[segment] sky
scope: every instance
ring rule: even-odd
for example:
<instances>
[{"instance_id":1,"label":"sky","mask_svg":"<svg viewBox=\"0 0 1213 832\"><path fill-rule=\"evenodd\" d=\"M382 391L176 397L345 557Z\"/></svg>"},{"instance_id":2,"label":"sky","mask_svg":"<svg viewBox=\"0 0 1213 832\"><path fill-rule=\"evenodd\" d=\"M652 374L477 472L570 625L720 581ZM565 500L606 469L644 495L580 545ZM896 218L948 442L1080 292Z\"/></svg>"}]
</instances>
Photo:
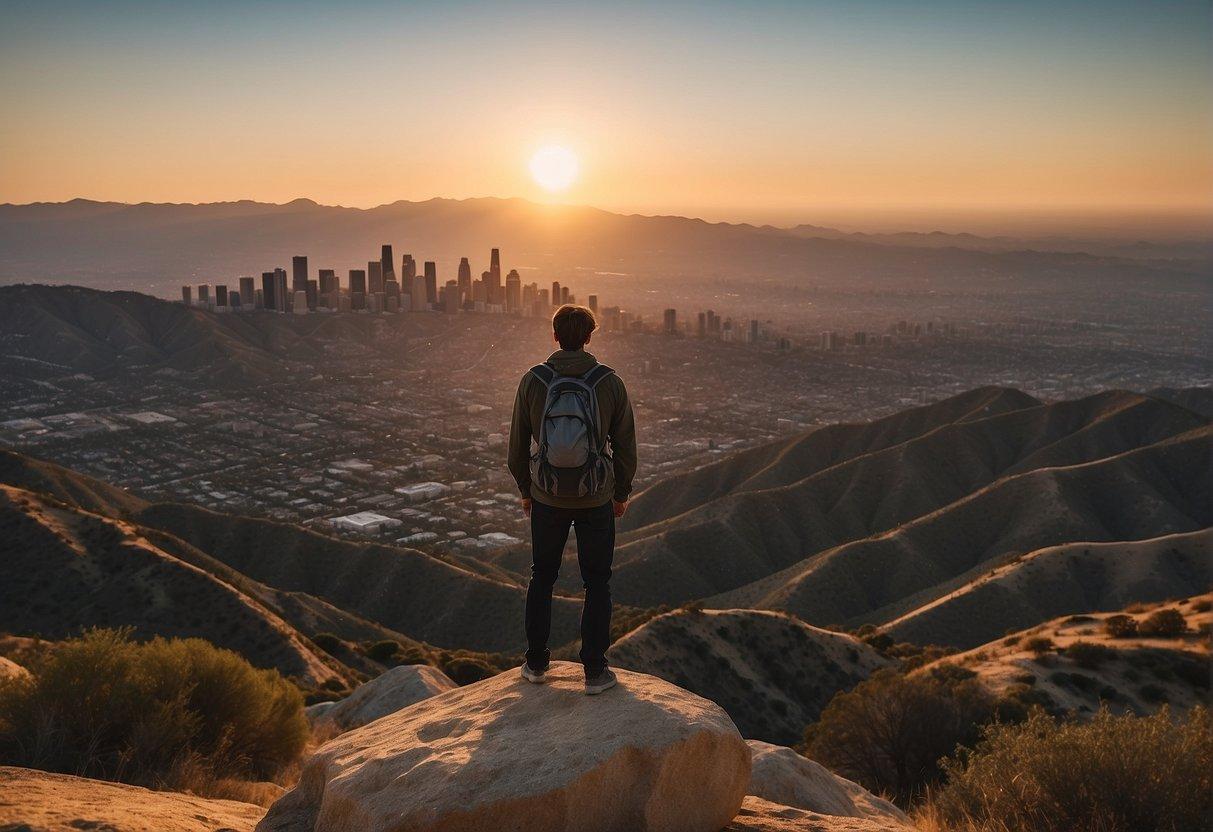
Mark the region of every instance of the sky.
<instances>
[{"instance_id":1,"label":"sky","mask_svg":"<svg viewBox=\"0 0 1213 832\"><path fill-rule=\"evenodd\" d=\"M718 220L876 228L990 229L1074 221L1166 223L1209 217L1213 207L1213 43L1210 2L912 2L483 3L469 2L77 2L6 0L0 4L0 202L60 201L78 197L135 202L286 201L303 196L328 204L368 207L403 198L516 196L642 213L672 213ZM548 192L532 176L533 154L553 144L574 154L579 174L566 190Z\"/></svg>"}]
</instances>

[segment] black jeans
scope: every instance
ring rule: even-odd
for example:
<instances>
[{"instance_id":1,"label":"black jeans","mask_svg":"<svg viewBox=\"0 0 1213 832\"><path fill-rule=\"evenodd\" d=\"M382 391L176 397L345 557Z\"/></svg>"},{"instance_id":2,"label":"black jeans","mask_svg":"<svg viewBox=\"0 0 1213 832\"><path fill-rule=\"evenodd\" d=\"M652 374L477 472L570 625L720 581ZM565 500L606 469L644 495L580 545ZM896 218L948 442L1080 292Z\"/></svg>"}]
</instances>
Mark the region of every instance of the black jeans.
<instances>
[{"instance_id":1,"label":"black jeans","mask_svg":"<svg viewBox=\"0 0 1213 832\"><path fill-rule=\"evenodd\" d=\"M575 529L579 565L585 589L585 598L581 622L581 658L587 676L593 676L607 666L605 654L610 642L611 599L609 586L615 539L615 519L611 502L595 508L563 509L549 506L536 501L532 502L531 525L533 552L532 574L527 593L525 624L528 646L526 661L534 669L547 668L553 586L557 579L570 527Z\"/></svg>"}]
</instances>

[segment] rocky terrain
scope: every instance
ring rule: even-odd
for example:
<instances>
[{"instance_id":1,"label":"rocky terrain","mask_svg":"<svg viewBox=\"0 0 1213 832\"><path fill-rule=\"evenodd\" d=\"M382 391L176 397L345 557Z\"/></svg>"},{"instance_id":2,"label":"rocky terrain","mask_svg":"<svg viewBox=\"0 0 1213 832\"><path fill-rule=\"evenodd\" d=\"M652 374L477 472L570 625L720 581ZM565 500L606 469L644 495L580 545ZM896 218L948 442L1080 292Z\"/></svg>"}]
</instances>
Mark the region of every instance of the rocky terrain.
<instances>
[{"instance_id":1,"label":"rocky terrain","mask_svg":"<svg viewBox=\"0 0 1213 832\"><path fill-rule=\"evenodd\" d=\"M785 614L747 610L675 611L655 618L614 643L608 657L618 666L655 675L724 706L745 737L792 744L801 741L805 725L813 722L836 692L849 689L878 669L891 663L853 636L812 627Z\"/></svg>"}]
</instances>

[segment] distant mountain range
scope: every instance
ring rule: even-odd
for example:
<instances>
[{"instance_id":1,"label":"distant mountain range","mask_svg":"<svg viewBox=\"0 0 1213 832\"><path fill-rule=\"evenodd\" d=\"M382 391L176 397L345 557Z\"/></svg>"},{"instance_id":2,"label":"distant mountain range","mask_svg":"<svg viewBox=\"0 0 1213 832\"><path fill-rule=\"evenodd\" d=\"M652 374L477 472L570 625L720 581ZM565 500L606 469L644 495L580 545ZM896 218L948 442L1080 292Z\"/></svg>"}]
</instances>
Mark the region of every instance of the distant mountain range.
<instances>
[{"instance_id":1,"label":"distant mountain range","mask_svg":"<svg viewBox=\"0 0 1213 832\"><path fill-rule=\"evenodd\" d=\"M1079 241L1041 241L981 238L968 235L860 235L804 225L793 229L702 221L683 217L623 215L586 207L541 205L518 199L486 198L393 203L370 209L323 206L305 198L281 205L248 201L205 204L131 204L84 201L0 206L0 282L69 282L101 288L136 289L171 298L186 283L225 282L290 263L291 255L308 254L312 269L331 266L342 274L378 256L380 243L393 243L397 256L410 251L420 260L437 260L441 274L453 276L459 257L470 256L474 269L486 268L490 247L501 247L507 267L536 270L539 277L624 288L634 276L665 281L743 279L832 287L925 286L939 290L954 283L967 289L1025 281L1047 288L1063 276L1068 287L1089 280L1104 284L1169 279L1190 282L1208 276L1209 249L1201 242L1179 247L1138 244L1121 250Z\"/></svg>"}]
</instances>

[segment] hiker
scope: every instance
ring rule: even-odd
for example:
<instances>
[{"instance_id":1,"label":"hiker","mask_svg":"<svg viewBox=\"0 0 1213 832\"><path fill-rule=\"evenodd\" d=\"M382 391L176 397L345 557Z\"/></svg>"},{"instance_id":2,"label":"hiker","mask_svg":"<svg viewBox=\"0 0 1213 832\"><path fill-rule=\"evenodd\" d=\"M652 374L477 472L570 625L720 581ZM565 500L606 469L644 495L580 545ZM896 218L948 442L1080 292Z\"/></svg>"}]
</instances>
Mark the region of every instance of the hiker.
<instances>
[{"instance_id":1,"label":"hiker","mask_svg":"<svg viewBox=\"0 0 1213 832\"><path fill-rule=\"evenodd\" d=\"M553 316L553 338L560 348L522 377L515 400L507 463L520 491L522 511L530 518L533 554L532 575L527 592L525 626L528 648L521 674L528 682L543 683L550 658L548 647L551 619L552 595L571 525L575 531L579 565L585 590L581 627L581 660L585 674L585 692L593 696L616 685L616 676L608 667L605 654L610 642L611 599L609 586L615 541L615 522L626 510L637 463L635 429L632 410L625 386L616 373L585 350L598 324L590 308L563 304Z\"/></svg>"}]
</instances>

